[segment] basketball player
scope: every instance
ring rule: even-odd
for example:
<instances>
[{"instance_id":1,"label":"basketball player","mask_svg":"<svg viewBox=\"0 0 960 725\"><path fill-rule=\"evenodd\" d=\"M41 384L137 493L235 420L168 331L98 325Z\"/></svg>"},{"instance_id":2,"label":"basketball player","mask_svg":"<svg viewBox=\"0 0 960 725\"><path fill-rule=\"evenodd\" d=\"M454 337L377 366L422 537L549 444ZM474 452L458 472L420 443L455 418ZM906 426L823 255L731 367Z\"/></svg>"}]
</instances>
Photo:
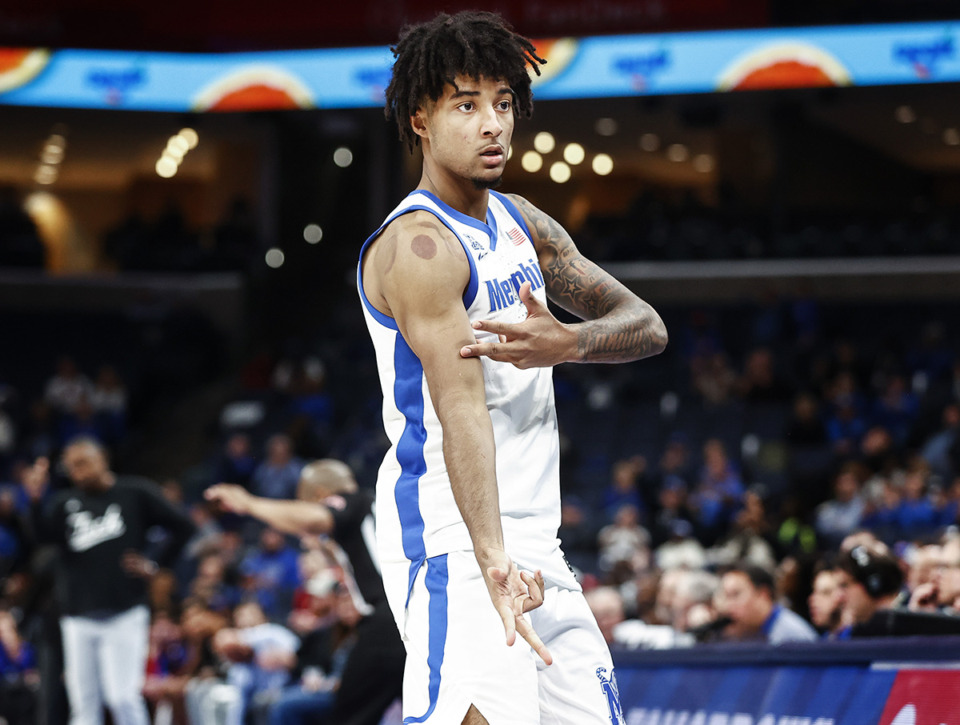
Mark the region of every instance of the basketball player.
<instances>
[{"instance_id":1,"label":"basketball player","mask_svg":"<svg viewBox=\"0 0 960 725\"><path fill-rule=\"evenodd\" d=\"M490 191L500 182L517 117L531 115L532 103L528 66L537 72L541 62L533 45L492 13L464 12L405 29L394 50L396 58L387 95L387 115L396 118L403 141L423 149L422 180L363 246L357 280L381 378L385 428L392 445L380 467L377 495L377 548L388 598L407 650L403 695L405 723L450 723L610 725L623 722L609 651L558 544L560 515L557 424L552 387L552 366L564 362L622 362L658 354L666 344L666 330L655 310L582 255L560 225L524 199ZM547 308L547 298L586 322L562 325Z\"/></svg>"},{"instance_id":2,"label":"basketball player","mask_svg":"<svg viewBox=\"0 0 960 725\"><path fill-rule=\"evenodd\" d=\"M343 671L330 720L340 725L377 725L393 701L400 696L405 655L387 604L382 581L371 550L374 545L372 494L359 489L350 468L340 461L327 459L310 463L301 470L297 493L298 501L284 501L253 496L240 486L221 483L206 490L205 497L229 511L254 517L283 532L298 535L323 534L331 536L342 548L349 560L338 563L349 572L348 587L355 582L354 600L363 617L357 627L357 638Z\"/></svg>"},{"instance_id":3,"label":"basketball player","mask_svg":"<svg viewBox=\"0 0 960 725\"><path fill-rule=\"evenodd\" d=\"M60 602L66 688L71 712L70 725L100 725L103 721L103 705L107 706L116 725L149 725L148 713L142 695L148 650L149 611L147 605L147 580L160 566L171 565L195 530L192 523L160 494L158 486L142 478L116 475L110 470L106 453L99 441L84 437L70 442L62 453L62 465L73 486L44 501L49 482L49 461L39 458L25 478L24 486L32 503L34 528L39 540L56 544L61 554ZM160 526L169 534L158 562L148 561L141 553L147 545L147 530L155 526Z\"/></svg>"}]
</instances>

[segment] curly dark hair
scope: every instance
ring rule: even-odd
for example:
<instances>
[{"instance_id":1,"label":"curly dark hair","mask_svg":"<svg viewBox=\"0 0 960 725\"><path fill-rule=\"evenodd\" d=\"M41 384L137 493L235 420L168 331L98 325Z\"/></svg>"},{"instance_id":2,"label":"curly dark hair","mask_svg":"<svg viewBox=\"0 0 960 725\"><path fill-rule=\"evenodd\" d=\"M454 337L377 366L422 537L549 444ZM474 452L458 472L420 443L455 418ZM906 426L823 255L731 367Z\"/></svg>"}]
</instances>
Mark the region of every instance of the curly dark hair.
<instances>
[{"instance_id":1,"label":"curly dark hair","mask_svg":"<svg viewBox=\"0 0 960 725\"><path fill-rule=\"evenodd\" d=\"M497 13L465 10L452 16L442 12L429 22L403 27L398 43L391 48L395 58L391 80L386 92L385 117L394 117L398 125L400 138L412 152L420 139L410 126L410 118L426 99L436 101L442 96L445 84L455 85L454 80L458 74L473 78L505 79L515 95L514 114L532 116L533 104L528 64L539 76L539 66L547 61L538 55L532 42L519 34Z\"/></svg>"}]
</instances>

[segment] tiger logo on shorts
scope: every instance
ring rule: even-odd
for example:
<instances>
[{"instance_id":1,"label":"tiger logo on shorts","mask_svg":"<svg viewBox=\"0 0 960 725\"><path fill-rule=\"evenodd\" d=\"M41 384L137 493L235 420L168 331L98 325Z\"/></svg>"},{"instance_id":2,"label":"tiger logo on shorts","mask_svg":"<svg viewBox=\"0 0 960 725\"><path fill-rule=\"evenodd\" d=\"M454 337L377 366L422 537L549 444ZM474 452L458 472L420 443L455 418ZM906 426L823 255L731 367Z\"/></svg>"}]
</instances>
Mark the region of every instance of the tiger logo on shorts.
<instances>
[{"instance_id":1,"label":"tiger logo on shorts","mask_svg":"<svg viewBox=\"0 0 960 725\"><path fill-rule=\"evenodd\" d=\"M610 717L611 725L625 725L623 717L622 707L621 707L615 673L611 670L609 678L605 676L607 670L603 667L598 667L596 673L607 701L610 713Z\"/></svg>"}]
</instances>

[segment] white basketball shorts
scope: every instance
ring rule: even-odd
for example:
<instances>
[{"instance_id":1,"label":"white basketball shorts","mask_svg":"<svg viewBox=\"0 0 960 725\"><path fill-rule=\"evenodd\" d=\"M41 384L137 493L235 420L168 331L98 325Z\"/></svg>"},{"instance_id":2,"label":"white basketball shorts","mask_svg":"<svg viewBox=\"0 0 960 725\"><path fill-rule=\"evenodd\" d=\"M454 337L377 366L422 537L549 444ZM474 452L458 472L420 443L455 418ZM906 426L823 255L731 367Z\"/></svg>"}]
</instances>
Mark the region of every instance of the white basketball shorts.
<instances>
[{"instance_id":1,"label":"white basketball shorts","mask_svg":"<svg viewBox=\"0 0 960 725\"><path fill-rule=\"evenodd\" d=\"M472 551L462 551L429 558L417 573L407 602L409 568L407 564L384 564L382 571L387 593L407 651L403 690L404 724L459 725L472 703L491 725L624 725L610 653L581 592L547 585L544 604L526 615L554 658L548 667L519 635L511 648L506 645L503 623L494 608Z\"/></svg>"}]
</instances>

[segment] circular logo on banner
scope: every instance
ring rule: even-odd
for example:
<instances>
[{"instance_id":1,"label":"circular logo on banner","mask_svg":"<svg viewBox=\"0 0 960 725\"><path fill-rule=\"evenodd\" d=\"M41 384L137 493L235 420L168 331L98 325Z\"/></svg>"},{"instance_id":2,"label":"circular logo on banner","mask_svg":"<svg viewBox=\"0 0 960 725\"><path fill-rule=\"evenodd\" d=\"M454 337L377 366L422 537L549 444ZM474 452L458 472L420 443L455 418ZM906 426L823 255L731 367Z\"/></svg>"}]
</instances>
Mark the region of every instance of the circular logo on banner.
<instances>
[{"instance_id":1,"label":"circular logo on banner","mask_svg":"<svg viewBox=\"0 0 960 725\"><path fill-rule=\"evenodd\" d=\"M314 96L301 80L286 70L270 66L253 65L243 68L218 79L209 84L194 97L193 108L198 111L224 111L291 110L311 108L315 106Z\"/></svg>"},{"instance_id":2,"label":"circular logo on banner","mask_svg":"<svg viewBox=\"0 0 960 725\"><path fill-rule=\"evenodd\" d=\"M24 85L33 79L48 63L50 56L49 52L42 49L20 48L0 48L0 94Z\"/></svg>"},{"instance_id":3,"label":"circular logo on banner","mask_svg":"<svg viewBox=\"0 0 960 725\"><path fill-rule=\"evenodd\" d=\"M739 57L726 67L718 77L717 89L722 91L841 86L852 85L853 81L849 72L839 60L823 49L807 43L787 42L767 46L753 50Z\"/></svg>"}]
</instances>

